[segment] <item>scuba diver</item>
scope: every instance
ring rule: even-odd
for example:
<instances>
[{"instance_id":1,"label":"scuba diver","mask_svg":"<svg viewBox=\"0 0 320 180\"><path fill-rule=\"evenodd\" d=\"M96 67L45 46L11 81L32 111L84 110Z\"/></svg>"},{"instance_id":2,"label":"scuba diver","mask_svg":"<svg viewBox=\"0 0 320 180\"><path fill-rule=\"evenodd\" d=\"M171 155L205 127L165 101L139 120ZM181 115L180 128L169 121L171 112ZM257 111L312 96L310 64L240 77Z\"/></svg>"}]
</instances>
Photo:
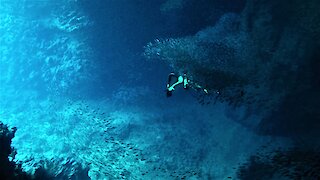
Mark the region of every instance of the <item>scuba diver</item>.
<instances>
[{"instance_id":1,"label":"scuba diver","mask_svg":"<svg viewBox=\"0 0 320 180\"><path fill-rule=\"evenodd\" d=\"M202 87L196 83L193 82L189 79L187 77L186 73L185 73L182 75L177 76L175 73L171 72L168 76L168 80L166 92L167 96L168 97L172 96L172 92L174 91L176 86L182 84L184 89L188 89L190 87L196 90L202 89L206 94L208 94L208 90L207 89Z\"/></svg>"}]
</instances>

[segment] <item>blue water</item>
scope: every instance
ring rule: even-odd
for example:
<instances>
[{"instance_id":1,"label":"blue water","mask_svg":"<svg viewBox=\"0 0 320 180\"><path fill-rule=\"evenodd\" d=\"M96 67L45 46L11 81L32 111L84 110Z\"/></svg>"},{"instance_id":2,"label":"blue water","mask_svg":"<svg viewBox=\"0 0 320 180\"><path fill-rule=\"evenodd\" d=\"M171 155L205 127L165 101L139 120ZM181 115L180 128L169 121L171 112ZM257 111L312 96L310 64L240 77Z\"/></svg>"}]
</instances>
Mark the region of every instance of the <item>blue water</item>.
<instances>
[{"instance_id":1,"label":"blue water","mask_svg":"<svg viewBox=\"0 0 320 180\"><path fill-rule=\"evenodd\" d=\"M17 153L13 161L22 165L22 169L29 174L35 174L37 169L42 168L56 179L245 179L239 173L239 167L247 162L250 156L262 151L271 152L277 148L306 147L318 148L319 107L319 67L316 50L319 45L319 14L315 8L319 3L303 5L308 13L305 17L299 17L298 1L291 5L281 2L260 3L253 1L167 0L105 0L88 1L80 0L27 0L15 1L1 0L0 5L0 121L18 129L12 143ZM176 87L171 97L165 97L169 72L180 74L186 71L190 79L202 87L197 90L190 88L186 91L182 85ZM282 16L278 14L287 9L289 14ZM276 179L280 177L277 173L269 179ZM204 92L205 88L209 89L209 95Z\"/></svg>"}]
</instances>

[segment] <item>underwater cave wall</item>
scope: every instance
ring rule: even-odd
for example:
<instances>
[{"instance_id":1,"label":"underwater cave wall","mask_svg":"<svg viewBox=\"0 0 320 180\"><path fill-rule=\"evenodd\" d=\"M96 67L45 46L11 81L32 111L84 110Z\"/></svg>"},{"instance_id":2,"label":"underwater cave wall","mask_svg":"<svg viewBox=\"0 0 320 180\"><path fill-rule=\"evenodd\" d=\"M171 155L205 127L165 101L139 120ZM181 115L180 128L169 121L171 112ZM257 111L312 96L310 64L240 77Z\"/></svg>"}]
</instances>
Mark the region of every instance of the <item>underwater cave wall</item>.
<instances>
[{"instance_id":1,"label":"underwater cave wall","mask_svg":"<svg viewBox=\"0 0 320 180\"><path fill-rule=\"evenodd\" d=\"M312 144L317 143L318 131L320 123L319 107L316 105L320 98L319 83L319 52L320 40L319 36L320 30L320 14L318 10L320 3L317 1L310 1L306 2L297 0L290 3L283 1L249 1L246 8L243 13L243 22L253 41L256 47L261 64L271 67L265 79L270 92L268 97L277 97L277 103L272 103L272 110L262 121L257 129L257 133L285 136L301 139L302 138Z\"/></svg>"},{"instance_id":2,"label":"underwater cave wall","mask_svg":"<svg viewBox=\"0 0 320 180\"><path fill-rule=\"evenodd\" d=\"M91 23L88 18L74 2L70 1L57 2L53 1L36 1L32 2L23 1L19 3L8 1L3 1L0 5L1 12L0 15L1 20L0 29L0 41L1 45L0 50L1 55L0 64L0 68L1 74L0 78L1 88L13 89L13 93L20 89L37 89L38 92L43 93L59 94L67 91L68 87L73 86L83 79L87 78L88 73L88 69L92 68L88 60L91 54L90 48L86 43L82 35L85 30Z\"/></svg>"},{"instance_id":3,"label":"underwater cave wall","mask_svg":"<svg viewBox=\"0 0 320 180\"><path fill-rule=\"evenodd\" d=\"M220 101L225 101L234 106L245 106L249 109L249 113L262 115L263 119L254 129L259 133L263 134L289 136L304 136L307 131L315 133L319 126L320 112L315 99L319 99L319 65L317 49L319 49L320 17L319 9L320 3L316 1L310 1L306 2L297 0L290 3L282 1L248 0L243 11L239 14L225 13L215 25L201 30L194 35L180 38L158 39L146 45L144 54L149 59L157 59L165 62L178 72L187 72L191 79L208 88L211 95ZM289 109L297 109L294 113Z\"/></svg>"}]
</instances>

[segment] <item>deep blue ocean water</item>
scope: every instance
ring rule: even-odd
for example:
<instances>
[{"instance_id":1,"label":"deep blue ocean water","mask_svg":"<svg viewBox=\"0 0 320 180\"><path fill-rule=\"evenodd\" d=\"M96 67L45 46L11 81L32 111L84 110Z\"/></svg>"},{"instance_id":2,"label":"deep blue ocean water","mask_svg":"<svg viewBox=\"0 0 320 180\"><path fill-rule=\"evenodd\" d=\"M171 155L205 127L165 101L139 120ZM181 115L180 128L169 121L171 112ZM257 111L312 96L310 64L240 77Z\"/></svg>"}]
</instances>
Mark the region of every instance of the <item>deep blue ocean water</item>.
<instances>
[{"instance_id":1,"label":"deep blue ocean water","mask_svg":"<svg viewBox=\"0 0 320 180\"><path fill-rule=\"evenodd\" d=\"M17 154L8 160L21 165L22 170L41 179L50 178L39 175L40 169L54 179L222 179L291 179L304 177L314 179L319 178L319 157L313 157L319 150L319 135L320 65L318 48L320 44L320 14L317 9L320 5L317 1L302 2L296 0L290 4L284 1L242 0L238 1L204 0L60 0L0 0L0 122L18 128L11 143ZM181 84L175 86L171 96L167 98L168 85L168 75L172 72L189 80L188 90Z\"/></svg>"}]
</instances>

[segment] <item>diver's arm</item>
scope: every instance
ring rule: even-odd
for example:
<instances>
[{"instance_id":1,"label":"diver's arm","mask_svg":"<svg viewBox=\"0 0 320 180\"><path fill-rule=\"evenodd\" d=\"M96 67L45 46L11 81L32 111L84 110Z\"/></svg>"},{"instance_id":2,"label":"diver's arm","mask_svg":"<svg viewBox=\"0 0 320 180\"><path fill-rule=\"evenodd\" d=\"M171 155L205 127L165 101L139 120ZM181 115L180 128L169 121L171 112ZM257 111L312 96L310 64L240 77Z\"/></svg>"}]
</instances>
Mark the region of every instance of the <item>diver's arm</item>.
<instances>
[{"instance_id":1,"label":"diver's arm","mask_svg":"<svg viewBox=\"0 0 320 180\"><path fill-rule=\"evenodd\" d=\"M169 91L173 91L175 86L184 82L184 80L182 76L179 76L178 79L178 81L172 85L170 86L168 82L167 87L167 88Z\"/></svg>"},{"instance_id":2,"label":"diver's arm","mask_svg":"<svg viewBox=\"0 0 320 180\"><path fill-rule=\"evenodd\" d=\"M171 82L173 77L174 77L178 78L177 77L172 71L168 76L168 81L167 85L170 85Z\"/></svg>"},{"instance_id":3,"label":"diver's arm","mask_svg":"<svg viewBox=\"0 0 320 180\"><path fill-rule=\"evenodd\" d=\"M173 91L175 90L175 86L176 86L184 82L184 78L181 76L177 77L174 73L170 73L168 78L167 89L167 97L170 97L171 96ZM178 81L171 85L170 84L172 80L172 77L176 77L178 80Z\"/></svg>"}]
</instances>

